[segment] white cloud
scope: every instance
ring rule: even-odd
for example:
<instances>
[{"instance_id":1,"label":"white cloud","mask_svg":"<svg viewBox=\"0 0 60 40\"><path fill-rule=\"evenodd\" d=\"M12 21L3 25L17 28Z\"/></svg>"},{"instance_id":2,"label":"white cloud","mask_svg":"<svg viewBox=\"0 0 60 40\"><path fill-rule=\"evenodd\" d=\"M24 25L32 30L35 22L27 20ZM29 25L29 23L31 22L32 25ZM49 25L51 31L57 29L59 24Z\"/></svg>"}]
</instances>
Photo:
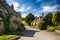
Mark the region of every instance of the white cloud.
<instances>
[{"instance_id":1,"label":"white cloud","mask_svg":"<svg viewBox=\"0 0 60 40\"><path fill-rule=\"evenodd\" d=\"M26 11L32 8L30 7L29 6L26 10Z\"/></svg>"},{"instance_id":2,"label":"white cloud","mask_svg":"<svg viewBox=\"0 0 60 40\"><path fill-rule=\"evenodd\" d=\"M22 6L18 9L16 10L19 11L24 11L25 10L25 6L24 5Z\"/></svg>"},{"instance_id":3,"label":"white cloud","mask_svg":"<svg viewBox=\"0 0 60 40\"><path fill-rule=\"evenodd\" d=\"M41 11L40 9L38 12L52 12L57 10L56 7L57 9L57 5L55 6L43 6Z\"/></svg>"},{"instance_id":4,"label":"white cloud","mask_svg":"<svg viewBox=\"0 0 60 40\"><path fill-rule=\"evenodd\" d=\"M32 8L30 7L26 7L25 5L21 5L17 2L14 0L7 0L8 3L11 7L12 3L14 5L14 9L17 11L22 11L20 12L26 11Z\"/></svg>"},{"instance_id":5,"label":"white cloud","mask_svg":"<svg viewBox=\"0 0 60 40\"><path fill-rule=\"evenodd\" d=\"M50 12L51 11L55 11L57 6L49 7L51 6L47 6L43 7L43 10L41 11L46 11Z\"/></svg>"},{"instance_id":6,"label":"white cloud","mask_svg":"<svg viewBox=\"0 0 60 40\"><path fill-rule=\"evenodd\" d=\"M28 10L32 8L30 7L25 7L25 5L23 5L18 9L16 10L19 11L23 12Z\"/></svg>"},{"instance_id":7,"label":"white cloud","mask_svg":"<svg viewBox=\"0 0 60 40\"><path fill-rule=\"evenodd\" d=\"M27 16L29 14L22 14L22 16L23 18Z\"/></svg>"},{"instance_id":8,"label":"white cloud","mask_svg":"<svg viewBox=\"0 0 60 40\"><path fill-rule=\"evenodd\" d=\"M7 0L8 3L11 7L12 3L14 5L14 9L17 10L19 6L19 3L13 0Z\"/></svg>"},{"instance_id":9,"label":"white cloud","mask_svg":"<svg viewBox=\"0 0 60 40\"><path fill-rule=\"evenodd\" d=\"M37 9L33 9L33 11L37 11Z\"/></svg>"},{"instance_id":10,"label":"white cloud","mask_svg":"<svg viewBox=\"0 0 60 40\"><path fill-rule=\"evenodd\" d=\"M19 5L19 3L17 2L13 2L14 8L16 11L18 9Z\"/></svg>"}]
</instances>

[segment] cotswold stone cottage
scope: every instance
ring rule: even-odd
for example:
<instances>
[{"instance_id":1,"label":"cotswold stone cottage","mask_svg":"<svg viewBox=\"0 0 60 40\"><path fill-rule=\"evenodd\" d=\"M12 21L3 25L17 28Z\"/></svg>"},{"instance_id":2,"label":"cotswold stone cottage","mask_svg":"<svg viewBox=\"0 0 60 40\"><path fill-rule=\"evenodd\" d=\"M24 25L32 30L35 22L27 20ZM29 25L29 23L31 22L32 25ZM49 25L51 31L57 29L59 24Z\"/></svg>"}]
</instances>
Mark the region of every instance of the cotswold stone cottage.
<instances>
[{"instance_id":1,"label":"cotswold stone cottage","mask_svg":"<svg viewBox=\"0 0 60 40\"><path fill-rule=\"evenodd\" d=\"M39 21L40 21L44 18L44 14L42 12L42 16L37 17L37 15L35 18L31 24L31 25L36 26L36 28L38 28L37 25L38 27Z\"/></svg>"},{"instance_id":2,"label":"cotswold stone cottage","mask_svg":"<svg viewBox=\"0 0 60 40\"><path fill-rule=\"evenodd\" d=\"M0 0L0 27L4 28L3 27L3 20L7 17L5 16L9 14L10 16L10 24L11 22L10 26L15 28L15 29L19 26L21 26L22 21L21 16L21 12L17 12L14 10L14 6L13 5L9 6L8 4L3 2L3 0ZM18 22L18 23L17 24L17 22Z\"/></svg>"}]
</instances>

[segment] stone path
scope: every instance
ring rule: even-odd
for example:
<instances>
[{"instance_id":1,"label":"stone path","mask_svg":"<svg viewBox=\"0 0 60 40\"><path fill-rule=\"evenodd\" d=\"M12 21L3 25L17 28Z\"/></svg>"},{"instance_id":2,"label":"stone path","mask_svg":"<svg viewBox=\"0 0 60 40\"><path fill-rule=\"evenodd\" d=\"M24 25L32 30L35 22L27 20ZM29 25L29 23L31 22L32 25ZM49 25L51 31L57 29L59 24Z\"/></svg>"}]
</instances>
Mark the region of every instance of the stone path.
<instances>
[{"instance_id":1,"label":"stone path","mask_svg":"<svg viewBox=\"0 0 60 40\"><path fill-rule=\"evenodd\" d=\"M31 27L26 26L26 32L25 30L23 37L22 35L20 39L17 40L60 40L60 35L57 35L52 32L42 31L35 29L29 28Z\"/></svg>"}]
</instances>

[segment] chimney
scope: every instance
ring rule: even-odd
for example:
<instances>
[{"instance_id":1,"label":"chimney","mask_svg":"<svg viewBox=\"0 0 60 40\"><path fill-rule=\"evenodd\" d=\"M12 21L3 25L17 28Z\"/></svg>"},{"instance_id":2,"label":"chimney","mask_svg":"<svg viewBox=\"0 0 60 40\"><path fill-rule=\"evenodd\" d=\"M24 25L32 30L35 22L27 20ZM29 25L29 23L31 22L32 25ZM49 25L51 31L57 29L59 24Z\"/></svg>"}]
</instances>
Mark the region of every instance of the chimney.
<instances>
[{"instance_id":1,"label":"chimney","mask_svg":"<svg viewBox=\"0 0 60 40\"><path fill-rule=\"evenodd\" d=\"M44 17L44 13L42 13L42 17Z\"/></svg>"},{"instance_id":2,"label":"chimney","mask_svg":"<svg viewBox=\"0 0 60 40\"><path fill-rule=\"evenodd\" d=\"M14 5L12 3L11 8L14 9Z\"/></svg>"}]
</instances>

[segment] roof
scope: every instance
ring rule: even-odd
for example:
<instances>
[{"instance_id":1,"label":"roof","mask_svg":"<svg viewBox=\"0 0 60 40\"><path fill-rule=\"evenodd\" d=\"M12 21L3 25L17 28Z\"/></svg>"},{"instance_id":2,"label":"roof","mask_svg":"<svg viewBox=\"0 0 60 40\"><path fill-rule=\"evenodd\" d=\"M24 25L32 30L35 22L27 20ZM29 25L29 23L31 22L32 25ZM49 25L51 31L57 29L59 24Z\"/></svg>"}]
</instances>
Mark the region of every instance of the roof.
<instances>
[{"instance_id":1,"label":"roof","mask_svg":"<svg viewBox=\"0 0 60 40\"><path fill-rule=\"evenodd\" d=\"M16 15L16 11L9 6L9 5L1 1L0 0L1 5L9 12L7 13L14 14Z\"/></svg>"}]
</instances>

